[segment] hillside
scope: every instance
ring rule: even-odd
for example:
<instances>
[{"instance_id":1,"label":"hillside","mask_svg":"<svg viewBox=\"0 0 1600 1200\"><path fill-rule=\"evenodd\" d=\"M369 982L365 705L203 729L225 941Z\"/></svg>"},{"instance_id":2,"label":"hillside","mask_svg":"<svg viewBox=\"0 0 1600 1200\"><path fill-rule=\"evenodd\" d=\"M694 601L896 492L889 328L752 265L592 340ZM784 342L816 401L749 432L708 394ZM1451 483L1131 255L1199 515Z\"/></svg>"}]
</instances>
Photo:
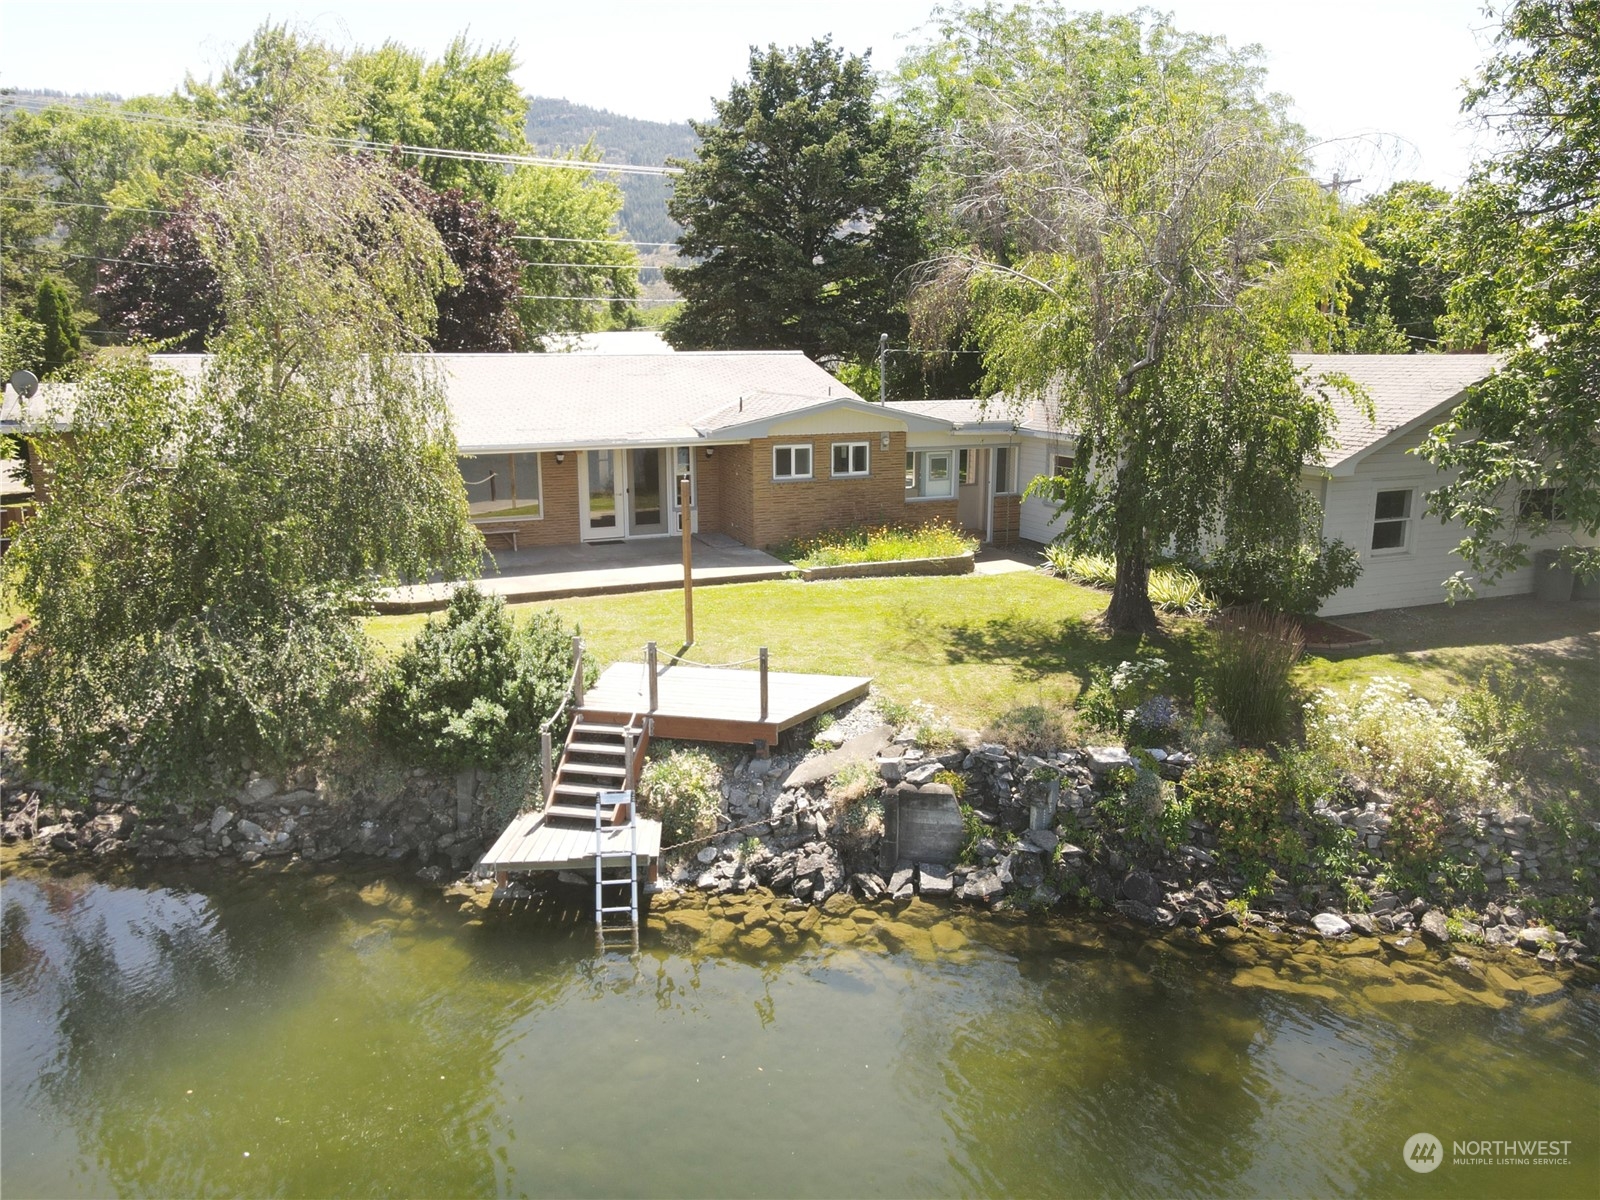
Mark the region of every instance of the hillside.
<instances>
[{"instance_id":1,"label":"hillside","mask_svg":"<svg viewBox=\"0 0 1600 1200\"><path fill-rule=\"evenodd\" d=\"M670 123L637 119L559 99L529 96L526 129L528 141L540 152L560 152L581 147L592 140L605 161L657 166L672 158L691 157L699 140L688 123ZM670 182L666 179L642 176L620 176L617 180L625 196L620 222L632 239L647 242L671 242L681 232L665 211Z\"/></svg>"}]
</instances>

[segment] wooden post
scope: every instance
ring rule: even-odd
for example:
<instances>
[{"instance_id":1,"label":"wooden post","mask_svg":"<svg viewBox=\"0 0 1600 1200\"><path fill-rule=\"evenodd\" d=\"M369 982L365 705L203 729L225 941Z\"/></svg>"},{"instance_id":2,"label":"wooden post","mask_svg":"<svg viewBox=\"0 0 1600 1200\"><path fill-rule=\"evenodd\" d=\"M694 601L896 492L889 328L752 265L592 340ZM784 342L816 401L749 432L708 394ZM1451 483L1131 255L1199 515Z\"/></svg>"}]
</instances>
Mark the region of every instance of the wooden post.
<instances>
[{"instance_id":1,"label":"wooden post","mask_svg":"<svg viewBox=\"0 0 1600 1200\"><path fill-rule=\"evenodd\" d=\"M575 710L584 706L585 693L583 665L583 643L580 635L574 634L572 641L573 649L573 684L572 691Z\"/></svg>"},{"instance_id":2,"label":"wooden post","mask_svg":"<svg viewBox=\"0 0 1600 1200\"><path fill-rule=\"evenodd\" d=\"M648 683L649 712L655 712L658 706L658 683L657 670L658 654L657 643L649 640L646 647L646 659Z\"/></svg>"},{"instance_id":3,"label":"wooden post","mask_svg":"<svg viewBox=\"0 0 1600 1200\"><path fill-rule=\"evenodd\" d=\"M692 536L693 518L691 508L691 478L686 474L679 479L679 507L682 538L682 558L684 587L685 643L692 646L695 640L694 631L692 569Z\"/></svg>"},{"instance_id":4,"label":"wooden post","mask_svg":"<svg viewBox=\"0 0 1600 1200\"><path fill-rule=\"evenodd\" d=\"M759 649L759 663L760 715L759 719L763 721L767 720L769 707L768 648L764 646Z\"/></svg>"},{"instance_id":5,"label":"wooden post","mask_svg":"<svg viewBox=\"0 0 1600 1200\"><path fill-rule=\"evenodd\" d=\"M554 783L552 776L552 741L550 731L546 729L541 731L540 759L541 777L541 790L547 804L552 795Z\"/></svg>"}]
</instances>

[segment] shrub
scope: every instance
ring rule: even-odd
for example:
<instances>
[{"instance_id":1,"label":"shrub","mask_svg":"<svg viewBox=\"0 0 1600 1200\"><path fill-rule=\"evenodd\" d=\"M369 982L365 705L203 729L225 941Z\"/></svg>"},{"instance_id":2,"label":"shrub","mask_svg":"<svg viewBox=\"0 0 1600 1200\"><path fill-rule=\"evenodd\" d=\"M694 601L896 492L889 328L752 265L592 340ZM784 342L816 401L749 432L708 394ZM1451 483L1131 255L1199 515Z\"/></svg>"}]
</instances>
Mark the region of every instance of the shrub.
<instances>
[{"instance_id":1,"label":"shrub","mask_svg":"<svg viewBox=\"0 0 1600 1200\"><path fill-rule=\"evenodd\" d=\"M1387 788L1399 796L1427 798L1449 805L1500 799L1500 791L1492 763L1473 747L1448 715L1392 677L1378 676L1347 697L1323 688L1306 708L1306 743L1341 770Z\"/></svg>"},{"instance_id":2,"label":"shrub","mask_svg":"<svg viewBox=\"0 0 1600 1200\"><path fill-rule=\"evenodd\" d=\"M720 805L721 770L715 759L705 751L693 748L675 748L663 757L650 759L642 770L637 791L641 816L661 821L663 845L669 845L708 836L716 831Z\"/></svg>"},{"instance_id":3,"label":"shrub","mask_svg":"<svg viewBox=\"0 0 1600 1200\"><path fill-rule=\"evenodd\" d=\"M1091 727L1127 740L1144 705L1161 697L1168 682L1170 669L1166 659L1154 656L1121 661L1110 673L1101 668L1092 673L1090 683L1079 697L1077 711ZM1170 708L1170 700L1165 708L1151 705L1145 713L1153 719L1164 719Z\"/></svg>"},{"instance_id":4,"label":"shrub","mask_svg":"<svg viewBox=\"0 0 1600 1200\"><path fill-rule=\"evenodd\" d=\"M1526 767L1530 755L1539 745L1540 734L1550 723L1532 682L1517 679L1507 668L1491 667L1481 674L1476 686L1444 705L1444 716L1460 730L1470 744L1504 770L1517 771Z\"/></svg>"},{"instance_id":5,"label":"shrub","mask_svg":"<svg viewBox=\"0 0 1600 1200\"><path fill-rule=\"evenodd\" d=\"M1014 753L1044 754L1060 749L1071 742L1070 734L1064 712L1041 705L1026 705L1006 711L995 718L982 735L984 741L1001 744Z\"/></svg>"},{"instance_id":6,"label":"shrub","mask_svg":"<svg viewBox=\"0 0 1600 1200\"><path fill-rule=\"evenodd\" d=\"M1294 797L1286 795L1282 767L1260 750L1245 749L1199 762L1184 778L1185 793L1192 803L1195 816L1214 827L1220 849L1251 881L1261 881L1272 863L1292 867L1306 863L1308 856L1304 837L1292 822L1298 810Z\"/></svg>"},{"instance_id":7,"label":"shrub","mask_svg":"<svg viewBox=\"0 0 1600 1200\"><path fill-rule=\"evenodd\" d=\"M1300 615L1314 614L1329 595L1354 583L1362 571L1358 552L1341 540L1330 542L1318 537L1288 550L1252 544L1220 552L1200 568L1200 577L1216 597L1226 604L1258 604L1274 611Z\"/></svg>"},{"instance_id":8,"label":"shrub","mask_svg":"<svg viewBox=\"0 0 1600 1200\"><path fill-rule=\"evenodd\" d=\"M802 567L809 567L954 556L974 551L978 541L948 522L935 521L919 526L886 525L875 527L859 527L827 532L812 537L781 543L773 548L774 555Z\"/></svg>"},{"instance_id":9,"label":"shrub","mask_svg":"<svg viewBox=\"0 0 1600 1200\"><path fill-rule=\"evenodd\" d=\"M1205 584L1195 572L1181 565L1160 565L1152 568L1149 579L1149 595L1154 606L1163 611L1194 615L1204 615L1215 610L1215 604L1207 592ZM1109 590L1115 585L1115 559L1105 555L1074 552L1064 545L1052 544L1042 552L1051 573L1080 585Z\"/></svg>"},{"instance_id":10,"label":"shrub","mask_svg":"<svg viewBox=\"0 0 1600 1200\"><path fill-rule=\"evenodd\" d=\"M852 804L878 792L882 786L882 778L874 762L864 759L848 763L839 769L828 782L827 791L829 798L837 804Z\"/></svg>"},{"instance_id":11,"label":"shrub","mask_svg":"<svg viewBox=\"0 0 1600 1200\"><path fill-rule=\"evenodd\" d=\"M1254 605L1219 618L1209 675L1210 697L1238 742L1260 746L1283 740L1291 728L1294 694L1289 674L1304 648L1304 637L1291 617Z\"/></svg>"},{"instance_id":12,"label":"shrub","mask_svg":"<svg viewBox=\"0 0 1600 1200\"><path fill-rule=\"evenodd\" d=\"M1446 816L1443 806L1431 797L1412 794L1403 794L1394 800L1390 809L1390 824L1386 838L1388 856L1404 871L1423 875L1442 855Z\"/></svg>"},{"instance_id":13,"label":"shrub","mask_svg":"<svg viewBox=\"0 0 1600 1200\"><path fill-rule=\"evenodd\" d=\"M454 593L444 620L430 620L403 649L382 684L375 707L376 731L398 752L441 767L494 767L531 742L542 724L562 703L571 675L571 633L553 610L535 613L519 627L507 613L502 599L465 586ZM592 678L596 670L591 662L585 672Z\"/></svg>"}]
</instances>

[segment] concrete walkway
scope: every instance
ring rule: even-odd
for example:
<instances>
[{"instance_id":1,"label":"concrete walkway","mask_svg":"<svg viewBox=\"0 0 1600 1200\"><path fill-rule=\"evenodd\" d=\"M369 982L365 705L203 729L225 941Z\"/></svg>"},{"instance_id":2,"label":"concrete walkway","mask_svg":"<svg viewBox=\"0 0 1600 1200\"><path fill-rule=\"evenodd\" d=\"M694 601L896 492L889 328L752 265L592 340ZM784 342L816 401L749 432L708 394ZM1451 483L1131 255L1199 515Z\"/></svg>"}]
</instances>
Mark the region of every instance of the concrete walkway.
<instances>
[{"instance_id":1,"label":"concrete walkway","mask_svg":"<svg viewBox=\"0 0 1600 1200\"><path fill-rule=\"evenodd\" d=\"M980 546L974 564L974 573L980 575L998 575L1038 570L1043 564L1042 547L1035 543L1024 542L1012 547Z\"/></svg>"},{"instance_id":2,"label":"concrete walkway","mask_svg":"<svg viewBox=\"0 0 1600 1200\"><path fill-rule=\"evenodd\" d=\"M482 577L475 582L482 591L503 596L508 604L581 596L679 588L682 584L681 540L672 537L638 541L531 548L485 556ZM696 586L785 578L795 572L792 565L721 534L706 534L693 537L693 581ZM447 606L454 583L439 581L388 589L374 606L378 612L397 613L440 610Z\"/></svg>"}]
</instances>

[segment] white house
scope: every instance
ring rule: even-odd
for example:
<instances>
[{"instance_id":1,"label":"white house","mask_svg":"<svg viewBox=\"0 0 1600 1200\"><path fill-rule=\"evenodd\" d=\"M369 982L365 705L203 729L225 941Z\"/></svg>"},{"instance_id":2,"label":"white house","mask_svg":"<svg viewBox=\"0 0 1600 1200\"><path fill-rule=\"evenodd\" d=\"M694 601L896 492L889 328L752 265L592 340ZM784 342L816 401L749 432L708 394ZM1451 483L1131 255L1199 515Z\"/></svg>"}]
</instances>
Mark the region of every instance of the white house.
<instances>
[{"instance_id":1,"label":"white house","mask_svg":"<svg viewBox=\"0 0 1600 1200\"><path fill-rule=\"evenodd\" d=\"M1426 494L1446 478L1424 458L1411 453L1463 398L1467 388L1493 372L1496 357L1482 354L1424 354L1420 355L1296 355L1295 365L1311 374L1345 374L1363 388L1373 408L1371 418L1355 400L1334 391L1334 444L1320 463L1308 464L1302 482L1322 502L1324 537L1342 540L1360 552L1363 571L1355 584L1332 595L1319 611L1332 615L1443 602L1443 582L1466 565L1453 551L1465 534L1460 525L1425 517ZM981 433L990 441L1009 430L1016 471L1001 489L1019 494L1035 476L1064 473L1072 464L1074 438L1053 421L1046 405L1035 401L1016 413L1002 401L965 400L892 405L945 419L955 427L947 440ZM1018 504L1016 529L1023 539L1047 543L1059 533L1052 504L1031 496ZM1494 586L1477 584L1480 596L1529 593L1535 588L1533 565L1503 576ZM1558 525L1531 544L1534 551L1572 543L1573 532ZM1550 506L1553 496L1528 494L1512 502Z\"/></svg>"}]
</instances>

